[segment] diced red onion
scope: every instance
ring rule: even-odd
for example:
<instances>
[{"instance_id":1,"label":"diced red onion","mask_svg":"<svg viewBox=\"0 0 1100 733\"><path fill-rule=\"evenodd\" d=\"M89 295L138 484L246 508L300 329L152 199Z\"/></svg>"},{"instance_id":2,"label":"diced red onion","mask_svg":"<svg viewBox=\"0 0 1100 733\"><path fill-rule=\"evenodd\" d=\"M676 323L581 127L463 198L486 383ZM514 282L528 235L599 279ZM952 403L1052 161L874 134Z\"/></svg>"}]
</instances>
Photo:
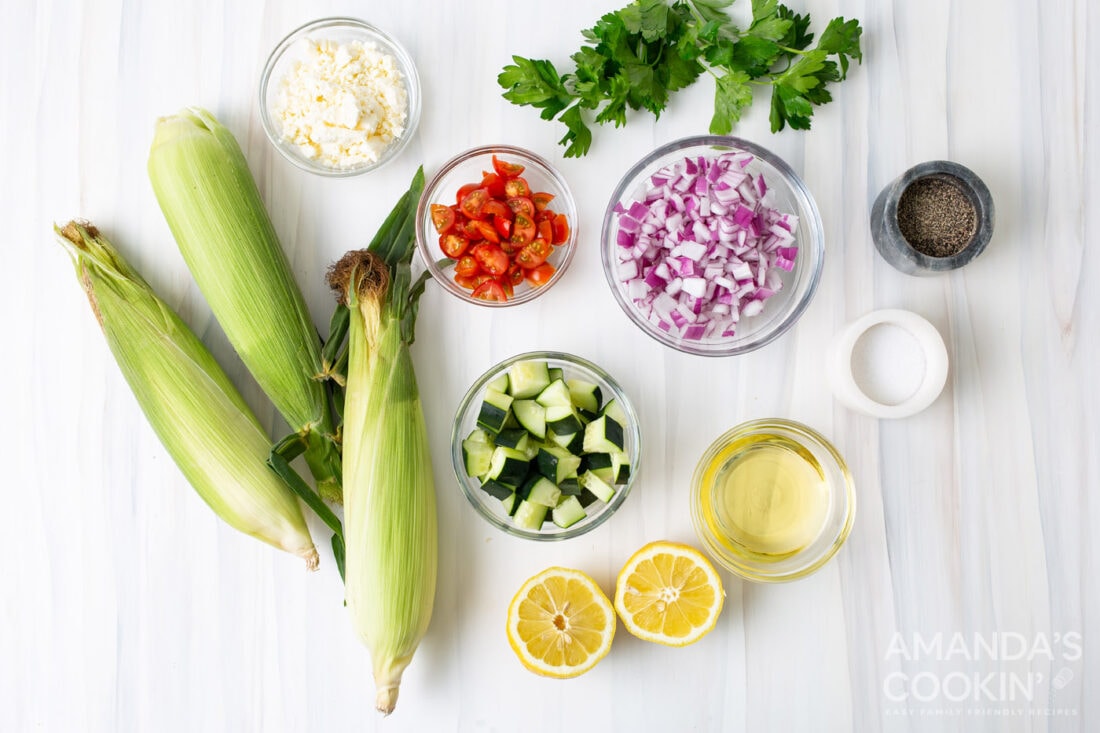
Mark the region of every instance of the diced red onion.
<instances>
[{"instance_id":1,"label":"diced red onion","mask_svg":"<svg viewBox=\"0 0 1100 733\"><path fill-rule=\"evenodd\" d=\"M661 168L642 184L630 202L616 204L619 275L628 296L659 329L689 340L732 337L741 318L761 314L766 300L783 287L783 273L793 271L798 250L794 234L798 218L765 204L769 189L763 175L751 173L748 168L755 158L747 152L726 153L709 160L705 157L687 158Z\"/></svg>"}]
</instances>

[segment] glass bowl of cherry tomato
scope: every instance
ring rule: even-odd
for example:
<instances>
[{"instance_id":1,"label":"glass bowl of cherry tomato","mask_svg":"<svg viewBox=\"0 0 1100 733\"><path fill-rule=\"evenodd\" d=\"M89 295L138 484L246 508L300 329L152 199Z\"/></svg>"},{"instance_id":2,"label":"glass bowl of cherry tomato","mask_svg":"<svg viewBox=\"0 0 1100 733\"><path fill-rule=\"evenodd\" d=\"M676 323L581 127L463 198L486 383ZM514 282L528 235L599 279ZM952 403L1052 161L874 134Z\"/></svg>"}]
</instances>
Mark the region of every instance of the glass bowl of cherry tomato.
<instances>
[{"instance_id":1,"label":"glass bowl of cherry tomato","mask_svg":"<svg viewBox=\"0 0 1100 733\"><path fill-rule=\"evenodd\" d=\"M417 245L428 269L440 284L457 297L476 304L497 307L520 304L539 296L561 277L573 256L577 239L575 201L563 177L546 160L529 151L509 145L489 145L465 151L444 164L427 185L419 202L416 220Z\"/></svg>"}]
</instances>

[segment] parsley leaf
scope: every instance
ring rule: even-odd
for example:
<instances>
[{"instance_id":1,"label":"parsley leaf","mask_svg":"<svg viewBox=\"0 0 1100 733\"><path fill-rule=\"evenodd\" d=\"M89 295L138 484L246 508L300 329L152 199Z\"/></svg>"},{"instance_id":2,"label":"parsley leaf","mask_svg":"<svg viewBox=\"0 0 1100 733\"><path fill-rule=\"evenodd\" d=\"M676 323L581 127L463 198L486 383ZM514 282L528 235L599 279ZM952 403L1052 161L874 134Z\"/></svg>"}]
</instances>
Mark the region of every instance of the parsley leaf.
<instances>
[{"instance_id":1,"label":"parsley leaf","mask_svg":"<svg viewBox=\"0 0 1100 733\"><path fill-rule=\"evenodd\" d=\"M777 16L783 19L791 21L791 25L784 37L778 41L781 46L798 50L805 50L812 42L815 34L808 32L811 16L796 14L786 6L779 6L777 10Z\"/></svg>"},{"instance_id":2,"label":"parsley leaf","mask_svg":"<svg viewBox=\"0 0 1100 733\"><path fill-rule=\"evenodd\" d=\"M653 41L659 39L666 31L669 7L664 0L641 0L621 10L619 14L627 31L633 34L640 34L645 41Z\"/></svg>"},{"instance_id":3,"label":"parsley leaf","mask_svg":"<svg viewBox=\"0 0 1100 733\"><path fill-rule=\"evenodd\" d=\"M544 60L532 60L513 55L514 65L506 66L498 77L498 83L507 90L503 96L514 104L535 106L544 110L543 115L544 119L550 119L566 108L570 103L571 96L565 88L552 63Z\"/></svg>"},{"instance_id":4,"label":"parsley leaf","mask_svg":"<svg viewBox=\"0 0 1100 733\"><path fill-rule=\"evenodd\" d=\"M558 119L567 126L568 131L558 143L567 146L565 157L581 157L587 153L591 146L592 136L591 132L581 116L579 107L573 106L564 112Z\"/></svg>"},{"instance_id":5,"label":"parsley leaf","mask_svg":"<svg viewBox=\"0 0 1100 733\"><path fill-rule=\"evenodd\" d=\"M691 4L699 15L706 21L716 21L720 23L729 23L729 18L724 9L732 5L733 0L691 0Z\"/></svg>"},{"instance_id":6,"label":"parsley leaf","mask_svg":"<svg viewBox=\"0 0 1100 733\"><path fill-rule=\"evenodd\" d=\"M841 16L833 19L827 26L818 43L817 48L829 54L834 54L838 55L840 67L840 80L846 77L849 66L849 56L861 63L862 59L860 44L861 28L856 20L845 21Z\"/></svg>"},{"instance_id":7,"label":"parsley leaf","mask_svg":"<svg viewBox=\"0 0 1100 733\"><path fill-rule=\"evenodd\" d=\"M544 119L559 119L568 129L560 143L566 147L565 157L583 156L590 148L593 136L585 117L591 116L597 124L626 125L628 109L649 111L657 119L668 105L670 93L692 84L707 70L715 79L714 111L709 129L716 134L728 134L752 101L755 88L771 86L770 118L772 131L809 128L814 108L833 99L827 85L846 79L851 61L862 62L860 40L862 29L856 19L833 18L814 47L809 15L799 15L777 0L752 0L752 24L740 31L725 12L734 0L634 0L628 6L600 17L593 27L582 31L584 45L570 56L575 70L560 76L552 62L515 56L497 77L506 99L515 104L536 107Z\"/></svg>"},{"instance_id":8,"label":"parsley leaf","mask_svg":"<svg viewBox=\"0 0 1100 733\"><path fill-rule=\"evenodd\" d=\"M712 134L725 135L730 133L734 124L739 120L743 109L750 105L752 101L752 90L750 84L750 77L744 72L734 71L721 76L716 80L715 91L715 106L714 113L709 129Z\"/></svg>"}]
</instances>

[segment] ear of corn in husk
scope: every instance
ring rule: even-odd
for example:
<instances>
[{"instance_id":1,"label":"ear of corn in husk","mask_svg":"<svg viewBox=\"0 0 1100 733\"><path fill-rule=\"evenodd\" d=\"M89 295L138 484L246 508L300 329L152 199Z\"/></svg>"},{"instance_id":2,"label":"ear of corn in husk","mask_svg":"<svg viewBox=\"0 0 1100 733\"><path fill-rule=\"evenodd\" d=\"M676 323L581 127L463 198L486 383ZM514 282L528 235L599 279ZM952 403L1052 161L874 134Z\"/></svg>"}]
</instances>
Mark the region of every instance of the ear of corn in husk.
<instances>
[{"instance_id":1,"label":"ear of corn in husk","mask_svg":"<svg viewBox=\"0 0 1100 733\"><path fill-rule=\"evenodd\" d=\"M343 417L344 538L346 546L346 600L354 628L371 653L376 690L376 708L388 715L394 708L402 675L430 623L437 571L437 526L434 483L426 429L410 352L417 301L424 281L413 284L410 276L415 210L423 182L422 169L367 250L349 252L331 269L328 280L349 312L347 375Z\"/></svg>"},{"instance_id":2,"label":"ear of corn in husk","mask_svg":"<svg viewBox=\"0 0 1100 733\"><path fill-rule=\"evenodd\" d=\"M319 339L241 149L230 131L203 109L189 108L158 121L148 163L148 172L156 197L187 265L223 331L255 379L305 445L304 457L324 499L340 500L340 454L327 392Z\"/></svg>"},{"instance_id":3,"label":"ear of corn in husk","mask_svg":"<svg viewBox=\"0 0 1100 733\"><path fill-rule=\"evenodd\" d=\"M208 350L172 309L164 303L94 227L72 222L56 232L72 256L78 276L115 359L153 429L186 478L204 500L226 523L247 534L305 559L309 569L315 569L319 559L296 497L266 464L271 442L245 401Z\"/></svg>"}]
</instances>

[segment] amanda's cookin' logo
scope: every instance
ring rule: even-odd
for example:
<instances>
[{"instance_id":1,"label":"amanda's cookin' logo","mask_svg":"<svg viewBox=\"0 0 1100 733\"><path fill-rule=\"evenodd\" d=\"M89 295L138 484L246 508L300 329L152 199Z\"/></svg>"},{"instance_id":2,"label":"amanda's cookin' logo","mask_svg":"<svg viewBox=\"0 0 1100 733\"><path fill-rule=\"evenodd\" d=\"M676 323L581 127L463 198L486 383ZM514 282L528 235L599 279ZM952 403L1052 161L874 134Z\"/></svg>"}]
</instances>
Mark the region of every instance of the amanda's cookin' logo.
<instances>
[{"instance_id":1,"label":"amanda's cookin' logo","mask_svg":"<svg viewBox=\"0 0 1100 733\"><path fill-rule=\"evenodd\" d=\"M895 633L885 654L885 661L899 663L904 671L892 671L883 678L882 692L889 702L908 708L935 703L971 707L968 712L989 711L997 706L1028 707L1036 700L1046 703L1046 694L1064 689L1076 678L1072 666L1082 658L1082 636L1078 632L1026 635L1015 632L971 633L937 633L930 635L915 633L909 636ZM1051 709L1047 714L1074 714L1069 710L1059 713Z\"/></svg>"}]
</instances>

